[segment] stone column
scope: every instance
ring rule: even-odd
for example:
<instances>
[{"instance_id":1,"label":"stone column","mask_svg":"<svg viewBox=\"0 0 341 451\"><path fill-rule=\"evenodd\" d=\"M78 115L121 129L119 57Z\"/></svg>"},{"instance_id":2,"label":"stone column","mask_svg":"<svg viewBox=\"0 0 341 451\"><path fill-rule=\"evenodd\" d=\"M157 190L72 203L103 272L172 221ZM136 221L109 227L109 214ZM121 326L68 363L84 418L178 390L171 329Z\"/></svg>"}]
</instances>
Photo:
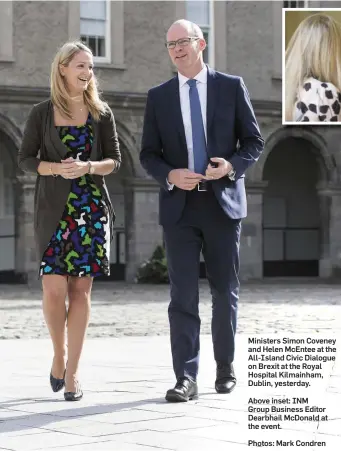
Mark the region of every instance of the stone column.
<instances>
[{"instance_id":1,"label":"stone column","mask_svg":"<svg viewBox=\"0 0 341 451\"><path fill-rule=\"evenodd\" d=\"M162 229L159 223L158 215L159 211L159 186L154 180L138 178L125 179L125 199L126 221L126 243L127 247L126 252L127 257L126 262L126 281L134 281L136 274L138 268L143 261L150 258L157 245L162 244L163 240Z\"/></svg>"},{"instance_id":2,"label":"stone column","mask_svg":"<svg viewBox=\"0 0 341 451\"><path fill-rule=\"evenodd\" d=\"M17 233L16 252L16 271L24 275L24 280L29 284L38 284L37 275L37 266L34 236L34 196L36 176L28 175L24 174L17 177L19 184L17 191L19 195L19 200L16 212L16 229Z\"/></svg>"},{"instance_id":3,"label":"stone column","mask_svg":"<svg viewBox=\"0 0 341 451\"><path fill-rule=\"evenodd\" d=\"M263 221L263 193L267 186L268 182L249 182L246 186L248 207L248 215L242 222L242 232L240 250L240 276L241 280L256 279L261 279L263 276L263 229L262 225Z\"/></svg>"},{"instance_id":4,"label":"stone column","mask_svg":"<svg viewBox=\"0 0 341 451\"><path fill-rule=\"evenodd\" d=\"M318 193L320 198L322 225L320 272L320 276L325 278L341 276L341 184L337 183L331 183L318 186Z\"/></svg>"}]
</instances>

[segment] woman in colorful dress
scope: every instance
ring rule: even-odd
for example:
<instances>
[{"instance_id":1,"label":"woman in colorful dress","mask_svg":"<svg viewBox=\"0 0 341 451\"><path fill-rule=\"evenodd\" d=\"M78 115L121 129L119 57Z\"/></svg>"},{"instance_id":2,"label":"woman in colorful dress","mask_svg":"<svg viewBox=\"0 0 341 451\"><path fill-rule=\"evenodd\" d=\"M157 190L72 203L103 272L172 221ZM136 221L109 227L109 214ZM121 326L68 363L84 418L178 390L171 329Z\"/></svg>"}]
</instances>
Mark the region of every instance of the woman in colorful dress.
<instances>
[{"instance_id":1,"label":"woman in colorful dress","mask_svg":"<svg viewBox=\"0 0 341 451\"><path fill-rule=\"evenodd\" d=\"M51 70L51 98L34 106L28 116L18 159L19 167L25 172L37 174L34 211L34 228L39 267L39 275L42 279L43 295L43 312L53 344L54 354L50 376L50 383L53 391L58 391L65 387L64 398L68 401L78 401L83 396L78 377L78 367L90 314L90 296L94 277L110 274L110 244L115 216L103 176L119 170L121 159L114 118L109 106L99 98L96 80L93 71L93 56L90 49L81 42L69 42L62 46L54 58ZM65 305L68 296L68 309Z\"/></svg>"}]
</instances>

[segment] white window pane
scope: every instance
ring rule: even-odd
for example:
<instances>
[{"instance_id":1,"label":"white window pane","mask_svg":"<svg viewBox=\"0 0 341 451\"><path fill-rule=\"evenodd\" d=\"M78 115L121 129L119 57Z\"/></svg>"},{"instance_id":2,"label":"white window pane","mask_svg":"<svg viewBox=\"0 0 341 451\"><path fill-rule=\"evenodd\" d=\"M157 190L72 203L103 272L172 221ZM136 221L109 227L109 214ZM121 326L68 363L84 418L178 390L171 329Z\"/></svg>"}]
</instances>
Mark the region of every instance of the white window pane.
<instances>
[{"instance_id":1,"label":"white window pane","mask_svg":"<svg viewBox=\"0 0 341 451\"><path fill-rule=\"evenodd\" d=\"M85 19L81 19L80 28L80 34L83 36L105 36L105 21L93 20Z\"/></svg>"},{"instance_id":2,"label":"white window pane","mask_svg":"<svg viewBox=\"0 0 341 451\"><path fill-rule=\"evenodd\" d=\"M83 18L94 19L98 19L105 20L106 18L106 1L85 1L81 0L80 3L80 16L83 20Z\"/></svg>"},{"instance_id":3,"label":"white window pane","mask_svg":"<svg viewBox=\"0 0 341 451\"><path fill-rule=\"evenodd\" d=\"M82 35L81 38L82 42L83 42L90 48L92 52L95 57L104 57L106 56L105 49L105 38L103 37L96 37L86 36Z\"/></svg>"},{"instance_id":4,"label":"white window pane","mask_svg":"<svg viewBox=\"0 0 341 451\"><path fill-rule=\"evenodd\" d=\"M209 20L209 0L206 1L188 0L186 2L186 19L191 21L199 25L204 26L209 26L210 21Z\"/></svg>"}]
</instances>

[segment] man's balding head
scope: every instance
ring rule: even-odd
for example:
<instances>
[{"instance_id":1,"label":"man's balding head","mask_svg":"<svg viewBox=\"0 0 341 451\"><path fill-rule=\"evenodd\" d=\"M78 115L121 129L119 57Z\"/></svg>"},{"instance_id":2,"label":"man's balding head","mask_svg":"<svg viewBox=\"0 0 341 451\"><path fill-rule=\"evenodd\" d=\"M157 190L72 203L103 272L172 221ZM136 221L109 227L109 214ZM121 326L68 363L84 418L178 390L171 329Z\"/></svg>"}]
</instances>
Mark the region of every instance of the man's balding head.
<instances>
[{"instance_id":1,"label":"man's balding head","mask_svg":"<svg viewBox=\"0 0 341 451\"><path fill-rule=\"evenodd\" d=\"M174 40L172 39L168 39L168 36L173 34L174 33L178 33L184 30L187 34L187 36L196 37L201 38L199 39L204 39L203 33L199 26L198 25L194 23L184 19L180 19L180 20L175 21L170 27L167 33L167 40Z\"/></svg>"},{"instance_id":2,"label":"man's balding head","mask_svg":"<svg viewBox=\"0 0 341 451\"><path fill-rule=\"evenodd\" d=\"M168 52L173 63L181 73L189 78L193 78L196 74L200 72L203 67L203 52L206 47L206 43L202 31L198 25L185 19L181 19L173 23L170 27L167 33L167 43L172 43L172 46L168 46Z\"/></svg>"}]
</instances>

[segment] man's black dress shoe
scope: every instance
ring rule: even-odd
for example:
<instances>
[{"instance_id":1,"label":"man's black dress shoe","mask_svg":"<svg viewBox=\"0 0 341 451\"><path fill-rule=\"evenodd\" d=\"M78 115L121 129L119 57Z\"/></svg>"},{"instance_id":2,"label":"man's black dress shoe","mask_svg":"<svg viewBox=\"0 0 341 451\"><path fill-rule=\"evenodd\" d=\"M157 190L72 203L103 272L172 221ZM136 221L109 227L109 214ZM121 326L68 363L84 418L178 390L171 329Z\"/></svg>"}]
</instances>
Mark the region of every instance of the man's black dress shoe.
<instances>
[{"instance_id":1,"label":"man's black dress shoe","mask_svg":"<svg viewBox=\"0 0 341 451\"><path fill-rule=\"evenodd\" d=\"M61 390L64 387L65 383L65 370L63 378L56 378L52 375L52 371L50 374L50 384L53 391L53 392L57 392Z\"/></svg>"},{"instance_id":2,"label":"man's black dress shoe","mask_svg":"<svg viewBox=\"0 0 341 451\"><path fill-rule=\"evenodd\" d=\"M215 388L217 393L228 393L232 392L236 385L236 379L232 363L230 364L225 364L217 361L216 379L215 384Z\"/></svg>"},{"instance_id":3,"label":"man's black dress shoe","mask_svg":"<svg viewBox=\"0 0 341 451\"><path fill-rule=\"evenodd\" d=\"M167 391L165 399L169 402L186 402L194 399L198 399L198 389L196 381L194 381L186 377L182 377L178 379L176 384L174 388Z\"/></svg>"}]
</instances>

